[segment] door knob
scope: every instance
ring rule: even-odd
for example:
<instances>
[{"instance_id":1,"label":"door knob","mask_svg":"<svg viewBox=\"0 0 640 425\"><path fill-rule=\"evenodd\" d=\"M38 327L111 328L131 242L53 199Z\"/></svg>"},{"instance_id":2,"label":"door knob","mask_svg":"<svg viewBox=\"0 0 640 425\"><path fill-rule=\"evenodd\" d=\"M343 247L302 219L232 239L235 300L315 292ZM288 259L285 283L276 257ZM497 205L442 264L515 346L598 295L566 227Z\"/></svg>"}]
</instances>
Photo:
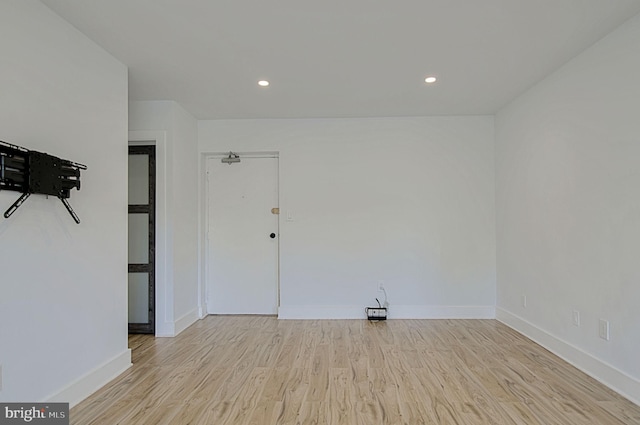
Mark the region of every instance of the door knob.
<instances>
[{"instance_id":1,"label":"door knob","mask_svg":"<svg viewBox=\"0 0 640 425\"><path fill-rule=\"evenodd\" d=\"M271 233L270 236L270 238L274 239L276 236L276 234L275 233Z\"/></svg>"}]
</instances>

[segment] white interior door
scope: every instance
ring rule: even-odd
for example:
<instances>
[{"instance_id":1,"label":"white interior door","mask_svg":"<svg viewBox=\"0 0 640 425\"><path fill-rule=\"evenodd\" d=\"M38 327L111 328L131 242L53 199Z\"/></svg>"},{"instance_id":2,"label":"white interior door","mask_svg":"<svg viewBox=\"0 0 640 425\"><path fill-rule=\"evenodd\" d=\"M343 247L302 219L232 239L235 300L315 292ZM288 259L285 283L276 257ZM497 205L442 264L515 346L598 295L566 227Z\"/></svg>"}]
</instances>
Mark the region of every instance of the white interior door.
<instances>
[{"instance_id":1,"label":"white interior door","mask_svg":"<svg viewBox=\"0 0 640 425\"><path fill-rule=\"evenodd\" d=\"M207 303L208 312L212 314L277 314L278 302L278 216L271 211L278 206L278 158L242 157L240 163L224 164L219 157L207 159L208 203L208 228Z\"/></svg>"}]
</instances>

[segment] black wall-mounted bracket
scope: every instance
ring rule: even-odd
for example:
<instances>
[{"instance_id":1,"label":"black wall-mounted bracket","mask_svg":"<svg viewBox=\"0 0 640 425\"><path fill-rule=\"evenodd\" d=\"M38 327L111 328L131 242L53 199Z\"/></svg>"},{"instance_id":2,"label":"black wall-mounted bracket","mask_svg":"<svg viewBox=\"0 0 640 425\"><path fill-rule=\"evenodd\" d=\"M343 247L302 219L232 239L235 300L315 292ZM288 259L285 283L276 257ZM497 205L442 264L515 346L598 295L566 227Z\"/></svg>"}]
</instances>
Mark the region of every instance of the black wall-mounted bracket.
<instances>
[{"instance_id":1,"label":"black wall-mounted bracket","mask_svg":"<svg viewBox=\"0 0 640 425\"><path fill-rule=\"evenodd\" d=\"M0 190L9 190L21 192L21 196L4 213L4 218L9 218L24 202L32 194L41 194L55 196L59 198L76 223L81 223L67 200L70 196L71 189L75 188L80 190L80 170L87 170L85 165L62 159L37 151L31 151L22 147L0 141Z\"/></svg>"}]
</instances>

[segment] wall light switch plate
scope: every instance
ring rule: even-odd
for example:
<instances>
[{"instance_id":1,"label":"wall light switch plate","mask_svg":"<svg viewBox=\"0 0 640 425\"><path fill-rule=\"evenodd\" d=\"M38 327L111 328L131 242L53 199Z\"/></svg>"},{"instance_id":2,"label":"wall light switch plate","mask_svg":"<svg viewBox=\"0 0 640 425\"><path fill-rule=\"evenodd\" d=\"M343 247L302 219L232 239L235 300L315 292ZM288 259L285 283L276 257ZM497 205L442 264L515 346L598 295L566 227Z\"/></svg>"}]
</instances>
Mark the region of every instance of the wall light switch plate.
<instances>
[{"instance_id":1,"label":"wall light switch plate","mask_svg":"<svg viewBox=\"0 0 640 425\"><path fill-rule=\"evenodd\" d=\"M572 315L572 322L574 326L580 327L580 312L576 310L573 310Z\"/></svg>"},{"instance_id":2,"label":"wall light switch plate","mask_svg":"<svg viewBox=\"0 0 640 425\"><path fill-rule=\"evenodd\" d=\"M605 340L608 341L610 340L610 330L609 321L601 319L599 321L599 337Z\"/></svg>"}]
</instances>

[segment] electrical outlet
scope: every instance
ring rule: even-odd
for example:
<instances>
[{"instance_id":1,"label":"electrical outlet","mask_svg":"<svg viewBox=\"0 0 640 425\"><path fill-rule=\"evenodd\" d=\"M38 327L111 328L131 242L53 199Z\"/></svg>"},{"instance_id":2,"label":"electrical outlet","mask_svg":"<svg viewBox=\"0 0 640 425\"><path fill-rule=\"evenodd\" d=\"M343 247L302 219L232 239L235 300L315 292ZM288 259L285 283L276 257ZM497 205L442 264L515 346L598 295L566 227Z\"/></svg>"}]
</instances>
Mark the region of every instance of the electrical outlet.
<instances>
[{"instance_id":1,"label":"electrical outlet","mask_svg":"<svg viewBox=\"0 0 640 425\"><path fill-rule=\"evenodd\" d=\"M525 295L523 295L521 299L522 307L525 308L527 307L527 296Z\"/></svg>"},{"instance_id":2,"label":"electrical outlet","mask_svg":"<svg viewBox=\"0 0 640 425\"><path fill-rule=\"evenodd\" d=\"M599 337L605 340L608 341L610 340L610 330L609 321L601 319L599 321Z\"/></svg>"},{"instance_id":3,"label":"electrical outlet","mask_svg":"<svg viewBox=\"0 0 640 425\"><path fill-rule=\"evenodd\" d=\"M385 288L384 287L384 280L379 280L378 283L377 287L377 291L382 292L384 292Z\"/></svg>"},{"instance_id":4,"label":"electrical outlet","mask_svg":"<svg viewBox=\"0 0 640 425\"><path fill-rule=\"evenodd\" d=\"M580 312L577 310L573 310L572 315L572 322L574 326L579 327L580 327Z\"/></svg>"}]
</instances>

